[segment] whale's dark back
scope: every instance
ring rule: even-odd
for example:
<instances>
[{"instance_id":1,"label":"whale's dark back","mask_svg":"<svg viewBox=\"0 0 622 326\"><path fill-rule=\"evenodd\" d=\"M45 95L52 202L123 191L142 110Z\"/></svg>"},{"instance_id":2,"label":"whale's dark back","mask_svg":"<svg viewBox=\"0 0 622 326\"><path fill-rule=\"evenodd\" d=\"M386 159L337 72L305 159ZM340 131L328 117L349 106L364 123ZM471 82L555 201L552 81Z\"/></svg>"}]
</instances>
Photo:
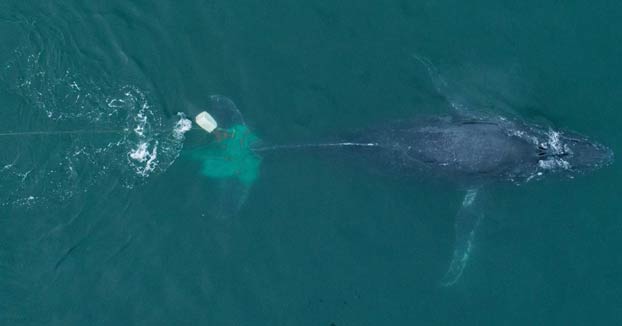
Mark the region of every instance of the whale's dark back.
<instances>
[{"instance_id":1,"label":"whale's dark back","mask_svg":"<svg viewBox=\"0 0 622 326\"><path fill-rule=\"evenodd\" d=\"M418 175L445 178L470 185L490 181L509 181L517 183L534 179L550 173L572 177L577 174L612 164L614 155L609 148L576 133L556 131L549 127L530 124L500 117L487 119L463 119L446 117L393 122L325 142L306 144L278 145L255 148L259 152L279 150L310 150L321 153L325 158L346 156L350 161L359 162L383 174L402 176Z\"/></svg>"},{"instance_id":2,"label":"whale's dark back","mask_svg":"<svg viewBox=\"0 0 622 326\"><path fill-rule=\"evenodd\" d=\"M535 170L538 163L537 146L522 137L515 135L502 123L490 121L456 121L450 118L438 118L419 121L402 121L368 130L357 135L350 140L361 143L372 143L377 145L372 147L354 147L349 150L361 155L378 170L386 173L402 175L423 174L443 175L450 178L511 179L519 177L531 170Z\"/></svg>"}]
</instances>

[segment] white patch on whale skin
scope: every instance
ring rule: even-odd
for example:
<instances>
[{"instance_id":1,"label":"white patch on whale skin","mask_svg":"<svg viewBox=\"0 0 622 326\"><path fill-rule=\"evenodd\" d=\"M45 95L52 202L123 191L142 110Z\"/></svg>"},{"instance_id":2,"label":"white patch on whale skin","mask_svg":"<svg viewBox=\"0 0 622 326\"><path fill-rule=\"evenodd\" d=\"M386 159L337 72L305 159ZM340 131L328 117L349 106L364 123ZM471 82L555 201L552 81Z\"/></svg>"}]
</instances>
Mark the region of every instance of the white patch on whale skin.
<instances>
[{"instance_id":1,"label":"white patch on whale skin","mask_svg":"<svg viewBox=\"0 0 622 326\"><path fill-rule=\"evenodd\" d=\"M551 129L547 133L548 139L544 142L539 145L545 148L552 154L557 155L571 152L567 145L561 142L560 137L560 133ZM539 168L546 170L568 170L571 168L571 164L567 161L560 157L550 157L543 160L539 160L538 163Z\"/></svg>"},{"instance_id":2,"label":"white patch on whale skin","mask_svg":"<svg viewBox=\"0 0 622 326\"><path fill-rule=\"evenodd\" d=\"M570 169L571 166L569 162L565 160L558 158L550 158L548 159L539 161L538 164L539 167L545 170L550 170L561 169L566 170Z\"/></svg>"},{"instance_id":3,"label":"white patch on whale skin","mask_svg":"<svg viewBox=\"0 0 622 326\"><path fill-rule=\"evenodd\" d=\"M527 135L524 131L515 129L509 129L507 133L509 134L507 135L513 136L524 139L534 144L538 144L539 142L536 136Z\"/></svg>"},{"instance_id":4,"label":"white patch on whale skin","mask_svg":"<svg viewBox=\"0 0 622 326\"><path fill-rule=\"evenodd\" d=\"M477 195L477 190L473 189L470 189L465 196L463 200L462 205L463 207L467 207L471 205L474 201Z\"/></svg>"},{"instance_id":5,"label":"white patch on whale skin","mask_svg":"<svg viewBox=\"0 0 622 326\"><path fill-rule=\"evenodd\" d=\"M554 130L550 128L547 130L527 126L525 130L519 128L511 127L507 129L507 135L520 138L545 150L548 155L537 161L537 165L534 171L530 173L521 181L528 182L536 180L540 180L546 173L558 171L567 171L572 169L570 162L564 159L563 154L572 154L571 149L562 140L562 133ZM510 178L514 183L516 179ZM521 184L522 182L515 182Z\"/></svg>"},{"instance_id":6,"label":"white patch on whale skin","mask_svg":"<svg viewBox=\"0 0 622 326\"><path fill-rule=\"evenodd\" d=\"M547 144L554 154L570 153L570 150L567 145L562 143L560 140L560 133L556 131L552 130L550 130L547 134L549 138L548 139Z\"/></svg>"},{"instance_id":7,"label":"white patch on whale skin","mask_svg":"<svg viewBox=\"0 0 622 326\"><path fill-rule=\"evenodd\" d=\"M507 134L510 136L521 138L533 144L539 144L540 142L537 137L529 134L523 130L517 129L515 127L511 127L507 129Z\"/></svg>"}]
</instances>

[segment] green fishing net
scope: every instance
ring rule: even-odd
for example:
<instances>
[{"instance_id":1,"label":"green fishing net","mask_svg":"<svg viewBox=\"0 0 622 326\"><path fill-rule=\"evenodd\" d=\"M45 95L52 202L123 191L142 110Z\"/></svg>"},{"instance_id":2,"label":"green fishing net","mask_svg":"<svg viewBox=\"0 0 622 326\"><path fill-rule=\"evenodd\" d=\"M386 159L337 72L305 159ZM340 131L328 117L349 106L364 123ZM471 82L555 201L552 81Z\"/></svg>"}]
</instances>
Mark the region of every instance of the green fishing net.
<instances>
[{"instance_id":1,"label":"green fishing net","mask_svg":"<svg viewBox=\"0 0 622 326\"><path fill-rule=\"evenodd\" d=\"M200 130L195 133L190 142L198 142L198 146L184 151L183 155L193 161L198 162L200 174L205 177L201 184L203 188L203 206L210 209L206 213L221 218L225 218L235 215L243 205L254 182L258 177L261 159L252 149L259 140L246 125L241 114L233 102L225 96L212 95L204 108L218 123L218 128L211 133Z\"/></svg>"},{"instance_id":2,"label":"green fishing net","mask_svg":"<svg viewBox=\"0 0 622 326\"><path fill-rule=\"evenodd\" d=\"M247 126L240 124L227 129L220 129L214 132L214 141L201 149L193 151L192 156L196 159L201 161L201 173L206 176L212 178L227 178L234 177L247 186L253 183L257 177L261 159L251 150L251 146L259 141L255 135L251 133Z\"/></svg>"}]
</instances>

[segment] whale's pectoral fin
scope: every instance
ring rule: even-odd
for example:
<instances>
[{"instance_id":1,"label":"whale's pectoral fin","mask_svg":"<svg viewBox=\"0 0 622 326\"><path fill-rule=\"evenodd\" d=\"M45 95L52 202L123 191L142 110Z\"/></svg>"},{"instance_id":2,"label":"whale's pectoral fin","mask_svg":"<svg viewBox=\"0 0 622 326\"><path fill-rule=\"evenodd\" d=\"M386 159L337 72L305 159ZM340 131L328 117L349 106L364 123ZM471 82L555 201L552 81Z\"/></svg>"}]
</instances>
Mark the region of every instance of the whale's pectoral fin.
<instances>
[{"instance_id":1,"label":"whale's pectoral fin","mask_svg":"<svg viewBox=\"0 0 622 326\"><path fill-rule=\"evenodd\" d=\"M434 88L439 95L446 96L448 84L441 74L437 68L427 57L421 56L417 54L412 54L413 58L419 62L426 70Z\"/></svg>"},{"instance_id":2,"label":"whale's pectoral fin","mask_svg":"<svg viewBox=\"0 0 622 326\"><path fill-rule=\"evenodd\" d=\"M477 201L478 189L469 189L465 196L460 209L456 217L455 226L455 244L452 259L449 268L440 283L444 286L451 286L457 282L461 276L471 253L475 232L483 216L478 208Z\"/></svg>"},{"instance_id":3,"label":"whale's pectoral fin","mask_svg":"<svg viewBox=\"0 0 622 326\"><path fill-rule=\"evenodd\" d=\"M489 104L485 103L472 102L476 99L466 95L474 95L472 91L465 90L464 87L458 86L444 78L437 67L426 57L415 54L411 56L420 63L426 70L432 84L437 94L443 97L452 109L453 110L451 114L458 119L465 118L471 119L480 117L480 115L473 111L473 108L478 107L482 107Z\"/></svg>"}]
</instances>

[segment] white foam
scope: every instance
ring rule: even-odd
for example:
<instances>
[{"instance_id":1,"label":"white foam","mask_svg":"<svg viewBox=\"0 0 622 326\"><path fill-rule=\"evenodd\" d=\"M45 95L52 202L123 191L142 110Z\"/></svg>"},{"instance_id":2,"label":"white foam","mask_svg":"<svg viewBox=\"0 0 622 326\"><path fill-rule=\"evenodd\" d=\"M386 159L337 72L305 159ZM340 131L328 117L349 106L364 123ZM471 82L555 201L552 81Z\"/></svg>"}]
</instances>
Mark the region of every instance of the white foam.
<instances>
[{"instance_id":1,"label":"white foam","mask_svg":"<svg viewBox=\"0 0 622 326\"><path fill-rule=\"evenodd\" d=\"M23 207L24 206L28 207L31 206L36 203L36 201L40 198L31 195L23 198L19 198L15 200L10 203L5 203L3 206L7 204L11 206L19 206Z\"/></svg>"},{"instance_id":2,"label":"white foam","mask_svg":"<svg viewBox=\"0 0 622 326\"><path fill-rule=\"evenodd\" d=\"M139 144L138 148L134 149L135 150L130 151L129 156L134 160L139 162L143 162L147 160L148 152L148 144L145 142Z\"/></svg>"},{"instance_id":3,"label":"white foam","mask_svg":"<svg viewBox=\"0 0 622 326\"><path fill-rule=\"evenodd\" d=\"M124 106L125 105L125 101L122 99L109 99L107 103L108 107L113 108L120 108Z\"/></svg>"},{"instance_id":4,"label":"white foam","mask_svg":"<svg viewBox=\"0 0 622 326\"><path fill-rule=\"evenodd\" d=\"M157 157L158 142L149 150L149 144L146 142L142 142L138 144L138 147L132 150L128 153L129 157L134 161L134 166L138 174L142 176L147 176L154 171L158 164ZM135 164L140 163L142 164Z\"/></svg>"},{"instance_id":5,"label":"white foam","mask_svg":"<svg viewBox=\"0 0 622 326\"><path fill-rule=\"evenodd\" d=\"M174 138L178 140L183 140L184 138L184 134L188 131L192 129L192 122L191 120L186 118L185 114L181 112L176 113L178 114L179 120L175 123L173 133Z\"/></svg>"},{"instance_id":6,"label":"white foam","mask_svg":"<svg viewBox=\"0 0 622 326\"><path fill-rule=\"evenodd\" d=\"M7 205L31 202L37 204L62 201L87 190L112 174L119 177L122 186L129 188L163 172L175 162L183 146L184 134L192 128L192 122L180 113L172 122L166 119L158 103L151 103L149 94L134 85L125 85L98 75L84 77L76 73L79 67L63 66L67 63L59 59L63 54L54 50L42 52L28 47L16 50L16 55L8 64L15 68L7 68L7 83L16 85L18 94L28 101L30 109L39 111L52 120L82 125L85 129L118 130L122 132L96 136L86 134L72 138L70 143L56 144L56 138L41 138L42 146L55 146L56 151L63 151L65 155L50 154L44 165L38 165L25 156L18 162L3 162L0 166L0 181L10 192L3 193L0 205ZM18 158L24 144L9 148L8 155L15 154ZM40 123L45 124L47 119L43 118ZM22 168L32 166L32 171Z\"/></svg>"},{"instance_id":7,"label":"white foam","mask_svg":"<svg viewBox=\"0 0 622 326\"><path fill-rule=\"evenodd\" d=\"M78 91L82 91L81 90L76 81L72 81L72 83L68 85L73 89Z\"/></svg>"},{"instance_id":8,"label":"white foam","mask_svg":"<svg viewBox=\"0 0 622 326\"><path fill-rule=\"evenodd\" d=\"M134 127L134 132L140 137L144 137L145 128L147 124L147 118L142 109L138 113L135 118L135 120L137 124L135 128Z\"/></svg>"}]
</instances>

